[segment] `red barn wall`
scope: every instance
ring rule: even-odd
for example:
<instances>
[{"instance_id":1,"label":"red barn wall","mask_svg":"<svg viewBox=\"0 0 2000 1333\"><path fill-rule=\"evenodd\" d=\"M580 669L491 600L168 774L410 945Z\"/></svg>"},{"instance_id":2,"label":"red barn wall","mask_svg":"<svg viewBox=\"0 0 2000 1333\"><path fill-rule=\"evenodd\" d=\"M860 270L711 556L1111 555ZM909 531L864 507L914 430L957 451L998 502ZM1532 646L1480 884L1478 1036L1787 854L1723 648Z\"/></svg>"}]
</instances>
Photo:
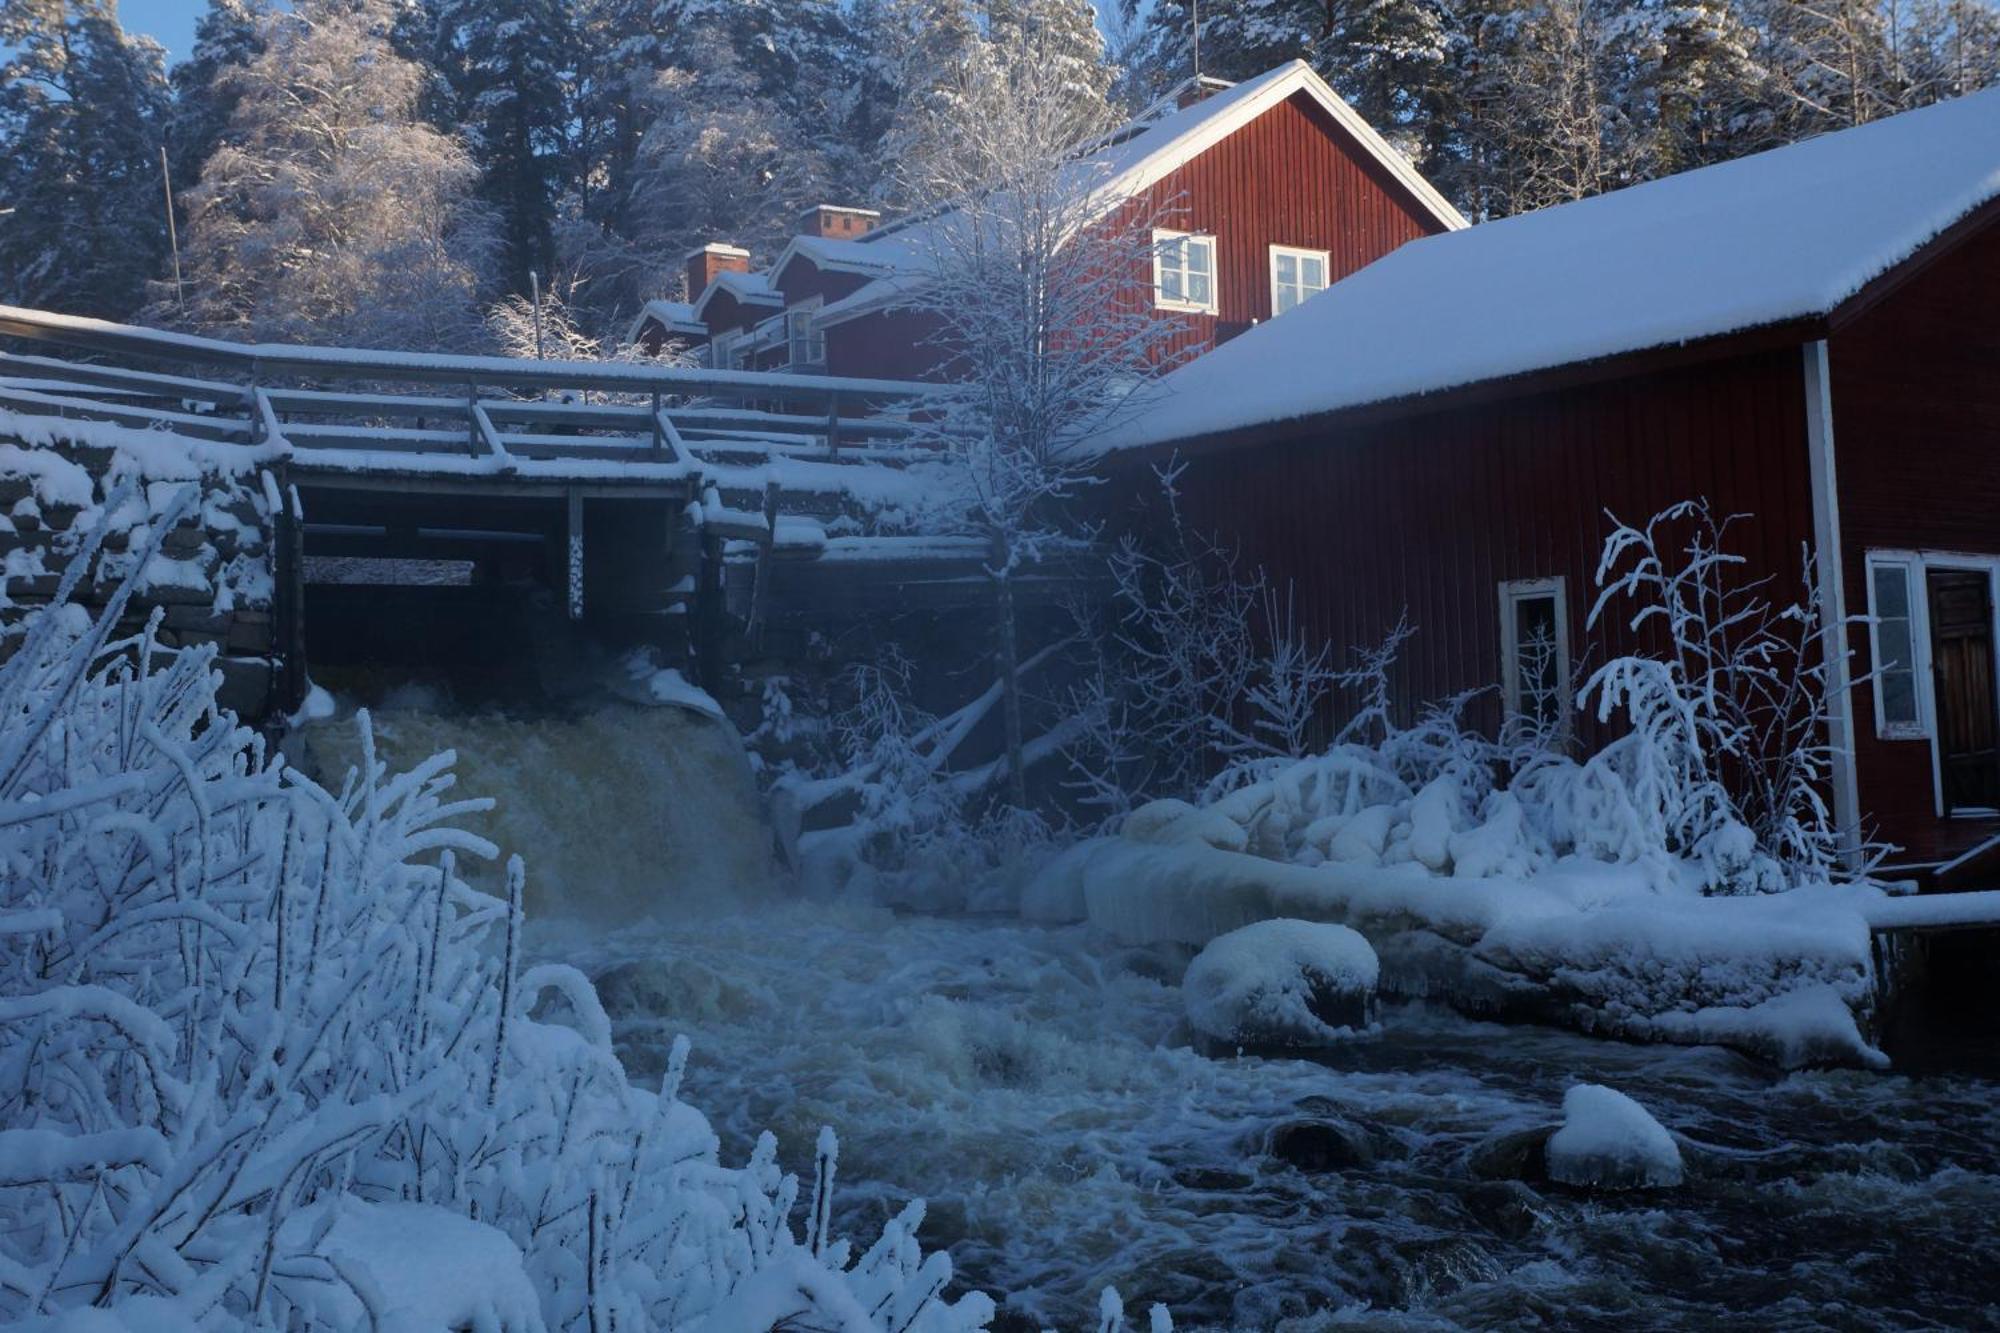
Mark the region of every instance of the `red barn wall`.
<instances>
[{"instance_id":1,"label":"red barn wall","mask_svg":"<svg viewBox=\"0 0 2000 1333\"><path fill-rule=\"evenodd\" d=\"M2000 217L1833 333L1828 348L1847 605L1850 616L1867 612L1866 553L1871 549L1912 549L2000 556L2000 312ZM1882 834L1907 847L1919 859L1955 853L2000 831L1992 821L1947 821L1937 818L1929 741L1878 739L1871 688L1854 690L1857 764L1862 810L1875 816ZM1862 628L1852 634L1857 674L1872 669L1869 634Z\"/></svg>"},{"instance_id":2,"label":"red barn wall","mask_svg":"<svg viewBox=\"0 0 2000 1333\"><path fill-rule=\"evenodd\" d=\"M1573 657L1595 663L1634 645L1621 616L1609 616L1599 634L1585 636L1596 563L1611 513L1635 525L1683 498L1707 497L1718 512L1757 516L1732 534L1730 545L1786 591L1797 587L1802 544L1812 535L1801 360L1793 347L1383 421L1271 444L1241 446L1192 459L1180 481L1183 510L1195 530L1213 532L1295 592L1297 615L1310 635L1345 649L1376 644L1406 610L1418 633L1405 646L1397 688L1406 721L1420 704L1496 683L1500 672L1498 585L1505 580L1564 577ZM1143 500L1157 497L1149 478L1125 472L1119 488ZM1484 726L1499 720L1497 692L1484 696L1471 717Z\"/></svg>"}]
</instances>

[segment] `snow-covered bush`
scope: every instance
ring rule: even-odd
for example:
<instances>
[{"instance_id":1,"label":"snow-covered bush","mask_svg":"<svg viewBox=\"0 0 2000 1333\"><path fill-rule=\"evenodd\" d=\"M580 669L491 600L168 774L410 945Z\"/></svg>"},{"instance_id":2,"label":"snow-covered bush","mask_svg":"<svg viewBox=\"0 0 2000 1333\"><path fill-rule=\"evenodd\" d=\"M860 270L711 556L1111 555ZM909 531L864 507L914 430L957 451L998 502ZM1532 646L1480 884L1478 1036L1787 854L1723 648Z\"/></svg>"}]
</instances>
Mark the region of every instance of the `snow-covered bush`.
<instances>
[{"instance_id":1,"label":"snow-covered bush","mask_svg":"<svg viewBox=\"0 0 2000 1333\"><path fill-rule=\"evenodd\" d=\"M212 649L164 653L151 633L113 640L129 580L94 619L66 599L96 552L82 550L52 606L29 617L0 673L0 1320L65 1320L95 1306L132 1328L472 1327L505 1330L806 1327L936 1331L978 1326L992 1310L983 1296L943 1301L949 1260L918 1251L915 1204L859 1259L829 1233L834 1144L824 1138L804 1239L791 1227L798 1182L779 1171L769 1135L740 1170L722 1167L708 1123L676 1095L688 1050L680 1043L657 1093L629 1086L610 1048L609 1025L587 980L567 966L519 967L524 867L509 862L507 902L473 890L454 871L455 857L496 852L452 823L485 803L454 799L451 753L391 776L360 719L363 761L334 793L285 768L216 704Z\"/></svg>"},{"instance_id":2,"label":"snow-covered bush","mask_svg":"<svg viewBox=\"0 0 2000 1333\"><path fill-rule=\"evenodd\" d=\"M1252 849L1278 859L1383 864L1418 862L1437 873L1468 877L1532 874L1569 855L1641 867L1657 889L1691 884L1711 893L1770 892L1835 876L1843 850L1824 797L1830 764L1824 644L1809 572L1797 603L1774 605L1765 582L1735 578L1741 559L1723 549L1731 522L1715 520L1702 501L1672 506L1640 529L1617 523L1603 550L1592 625L1629 600L1634 631L1659 633L1657 654L1637 650L1602 664L1579 692L1615 735L1581 759L1551 721L1562 708L1509 720L1494 737L1465 721L1475 690L1427 707L1407 726L1398 720L1392 681L1400 651L1416 630L1405 621L1343 669L1301 638L1258 574L1241 575L1218 548L1190 537L1178 517L1171 469L1161 473L1173 537L1164 556L1127 546L1114 561L1118 598L1127 608L1119 635L1124 677L1142 697L1119 712L1139 738L1128 749L1167 757L1151 766L1103 763L1103 746L1071 762L1097 779L1094 800L1114 812L1141 803L1138 793L1107 794L1117 773L1138 773L1156 784L1143 794L1189 796L1241 822ZM1335 697L1353 704L1322 750L1308 754L1304 742ZM1209 671L1226 693L1198 688Z\"/></svg>"}]
</instances>

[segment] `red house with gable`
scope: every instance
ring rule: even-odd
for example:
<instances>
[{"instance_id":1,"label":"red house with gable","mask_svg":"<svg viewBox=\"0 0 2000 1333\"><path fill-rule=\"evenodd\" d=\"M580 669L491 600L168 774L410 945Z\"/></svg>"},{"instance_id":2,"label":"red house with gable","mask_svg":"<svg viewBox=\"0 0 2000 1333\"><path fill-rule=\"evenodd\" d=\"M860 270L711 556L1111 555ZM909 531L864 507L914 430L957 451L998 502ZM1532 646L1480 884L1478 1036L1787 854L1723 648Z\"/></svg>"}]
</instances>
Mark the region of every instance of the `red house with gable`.
<instances>
[{"instance_id":1,"label":"red house with gable","mask_svg":"<svg viewBox=\"0 0 2000 1333\"><path fill-rule=\"evenodd\" d=\"M1151 296L1159 316L1184 326L1186 351L1205 350L1281 312L1413 239L1465 227L1465 219L1303 62L1292 62L1238 85L1195 79L1083 154L1105 175L1105 192L1172 217L1174 229L1160 232ZM940 358L923 315L909 306L924 271L923 218L887 223L868 210L820 206L807 212L798 235L759 273L743 251L711 245L688 256L688 302L650 302L633 325L629 339L655 351L670 341L694 347L717 367L801 370L865 377L920 378L935 374Z\"/></svg>"},{"instance_id":2,"label":"red house with gable","mask_svg":"<svg viewBox=\"0 0 2000 1333\"><path fill-rule=\"evenodd\" d=\"M1833 774L1832 806L1844 826L1899 846L1891 864L1944 882L1993 867L1955 859L2000 836L2000 188L2000 89L1576 203L1412 242L1334 286L1305 307L1165 376L1156 402L1106 444L1110 469L1143 495L1153 462L1178 455L1182 511L1293 588L1306 627L1333 644L1374 644L1406 609L1418 632L1404 647L1405 705L1500 683L1489 717L1521 705L1525 626L1552 630L1564 671L1634 646L1622 615L1587 626L1608 513L1637 524L1682 499L1706 498L1716 513L1751 515L1732 545L1781 597L1794 592L1810 551L1824 624L1842 625L1830 740L1845 752Z\"/></svg>"}]
</instances>

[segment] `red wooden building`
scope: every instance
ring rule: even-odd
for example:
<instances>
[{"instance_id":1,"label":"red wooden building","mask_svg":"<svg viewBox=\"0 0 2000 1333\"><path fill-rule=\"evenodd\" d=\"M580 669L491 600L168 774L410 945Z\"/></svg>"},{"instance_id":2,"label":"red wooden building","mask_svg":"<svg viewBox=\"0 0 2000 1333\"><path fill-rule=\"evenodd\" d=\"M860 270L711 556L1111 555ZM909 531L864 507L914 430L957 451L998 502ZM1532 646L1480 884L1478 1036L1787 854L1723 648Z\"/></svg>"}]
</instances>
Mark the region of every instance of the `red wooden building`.
<instances>
[{"instance_id":1,"label":"red wooden building","mask_svg":"<svg viewBox=\"0 0 2000 1333\"><path fill-rule=\"evenodd\" d=\"M1464 227L1465 219L1303 62L1292 62L1239 85L1195 80L1081 155L1103 174L1102 193L1172 222L1157 232L1155 272L1140 276L1160 317L1184 326L1183 348L1197 353L1283 311L1412 239ZM869 377L918 378L934 374L941 359L926 318L910 306L930 260L924 234L935 218L883 224L871 211L823 206L807 211L799 234L760 271L740 248L710 245L687 256L688 302L652 302L634 323L630 339L656 351L669 341L689 345L718 367L800 370Z\"/></svg>"},{"instance_id":2,"label":"red wooden building","mask_svg":"<svg viewBox=\"0 0 2000 1333\"><path fill-rule=\"evenodd\" d=\"M1628 634L1619 616L1586 630L1607 513L1638 523L1679 500L1705 497L1718 513L1754 515L1731 543L1788 593L1810 551L1826 621L1846 625L1832 729L1846 753L1835 774L1834 806L1844 824L1902 847L1892 862L1930 868L2000 834L2000 710L1995 648L2000 586L2000 89L1775 151L1553 209L1407 244L1299 309L1166 376L1149 410L1108 443L1116 469L1143 491L1143 464L1179 454L1183 510L1293 587L1306 624L1335 644L1372 644L1406 610L1419 631L1404 649L1409 701L1500 683L1498 707L1518 707L1524 633L1550 628L1567 666L1621 651Z\"/></svg>"}]
</instances>

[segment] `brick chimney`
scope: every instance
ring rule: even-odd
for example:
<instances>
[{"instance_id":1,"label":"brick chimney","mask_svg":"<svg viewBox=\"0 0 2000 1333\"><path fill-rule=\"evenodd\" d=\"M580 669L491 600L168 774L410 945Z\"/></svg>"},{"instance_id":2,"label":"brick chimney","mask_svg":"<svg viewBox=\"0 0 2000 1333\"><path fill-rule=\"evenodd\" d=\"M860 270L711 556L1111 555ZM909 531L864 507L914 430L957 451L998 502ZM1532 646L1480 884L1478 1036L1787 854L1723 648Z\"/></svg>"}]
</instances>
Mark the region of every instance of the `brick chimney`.
<instances>
[{"instance_id":1,"label":"brick chimney","mask_svg":"<svg viewBox=\"0 0 2000 1333\"><path fill-rule=\"evenodd\" d=\"M726 244L710 243L688 253L684 260L688 302L697 301L717 275L724 272L748 273L750 266L750 254L746 249Z\"/></svg>"},{"instance_id":2,"label":"brick chimney","mask_svg":"<svg viewBox=\"0 0 2000 1333\"><path fill-rule=\"evenodd\" d=\"M881 215L878 211L861 208L826 205L819 205L805 211L800 218L799 230L805 235L834 239L852 239L865 235L879 223Z\"/></svg>"}]
</instances>

